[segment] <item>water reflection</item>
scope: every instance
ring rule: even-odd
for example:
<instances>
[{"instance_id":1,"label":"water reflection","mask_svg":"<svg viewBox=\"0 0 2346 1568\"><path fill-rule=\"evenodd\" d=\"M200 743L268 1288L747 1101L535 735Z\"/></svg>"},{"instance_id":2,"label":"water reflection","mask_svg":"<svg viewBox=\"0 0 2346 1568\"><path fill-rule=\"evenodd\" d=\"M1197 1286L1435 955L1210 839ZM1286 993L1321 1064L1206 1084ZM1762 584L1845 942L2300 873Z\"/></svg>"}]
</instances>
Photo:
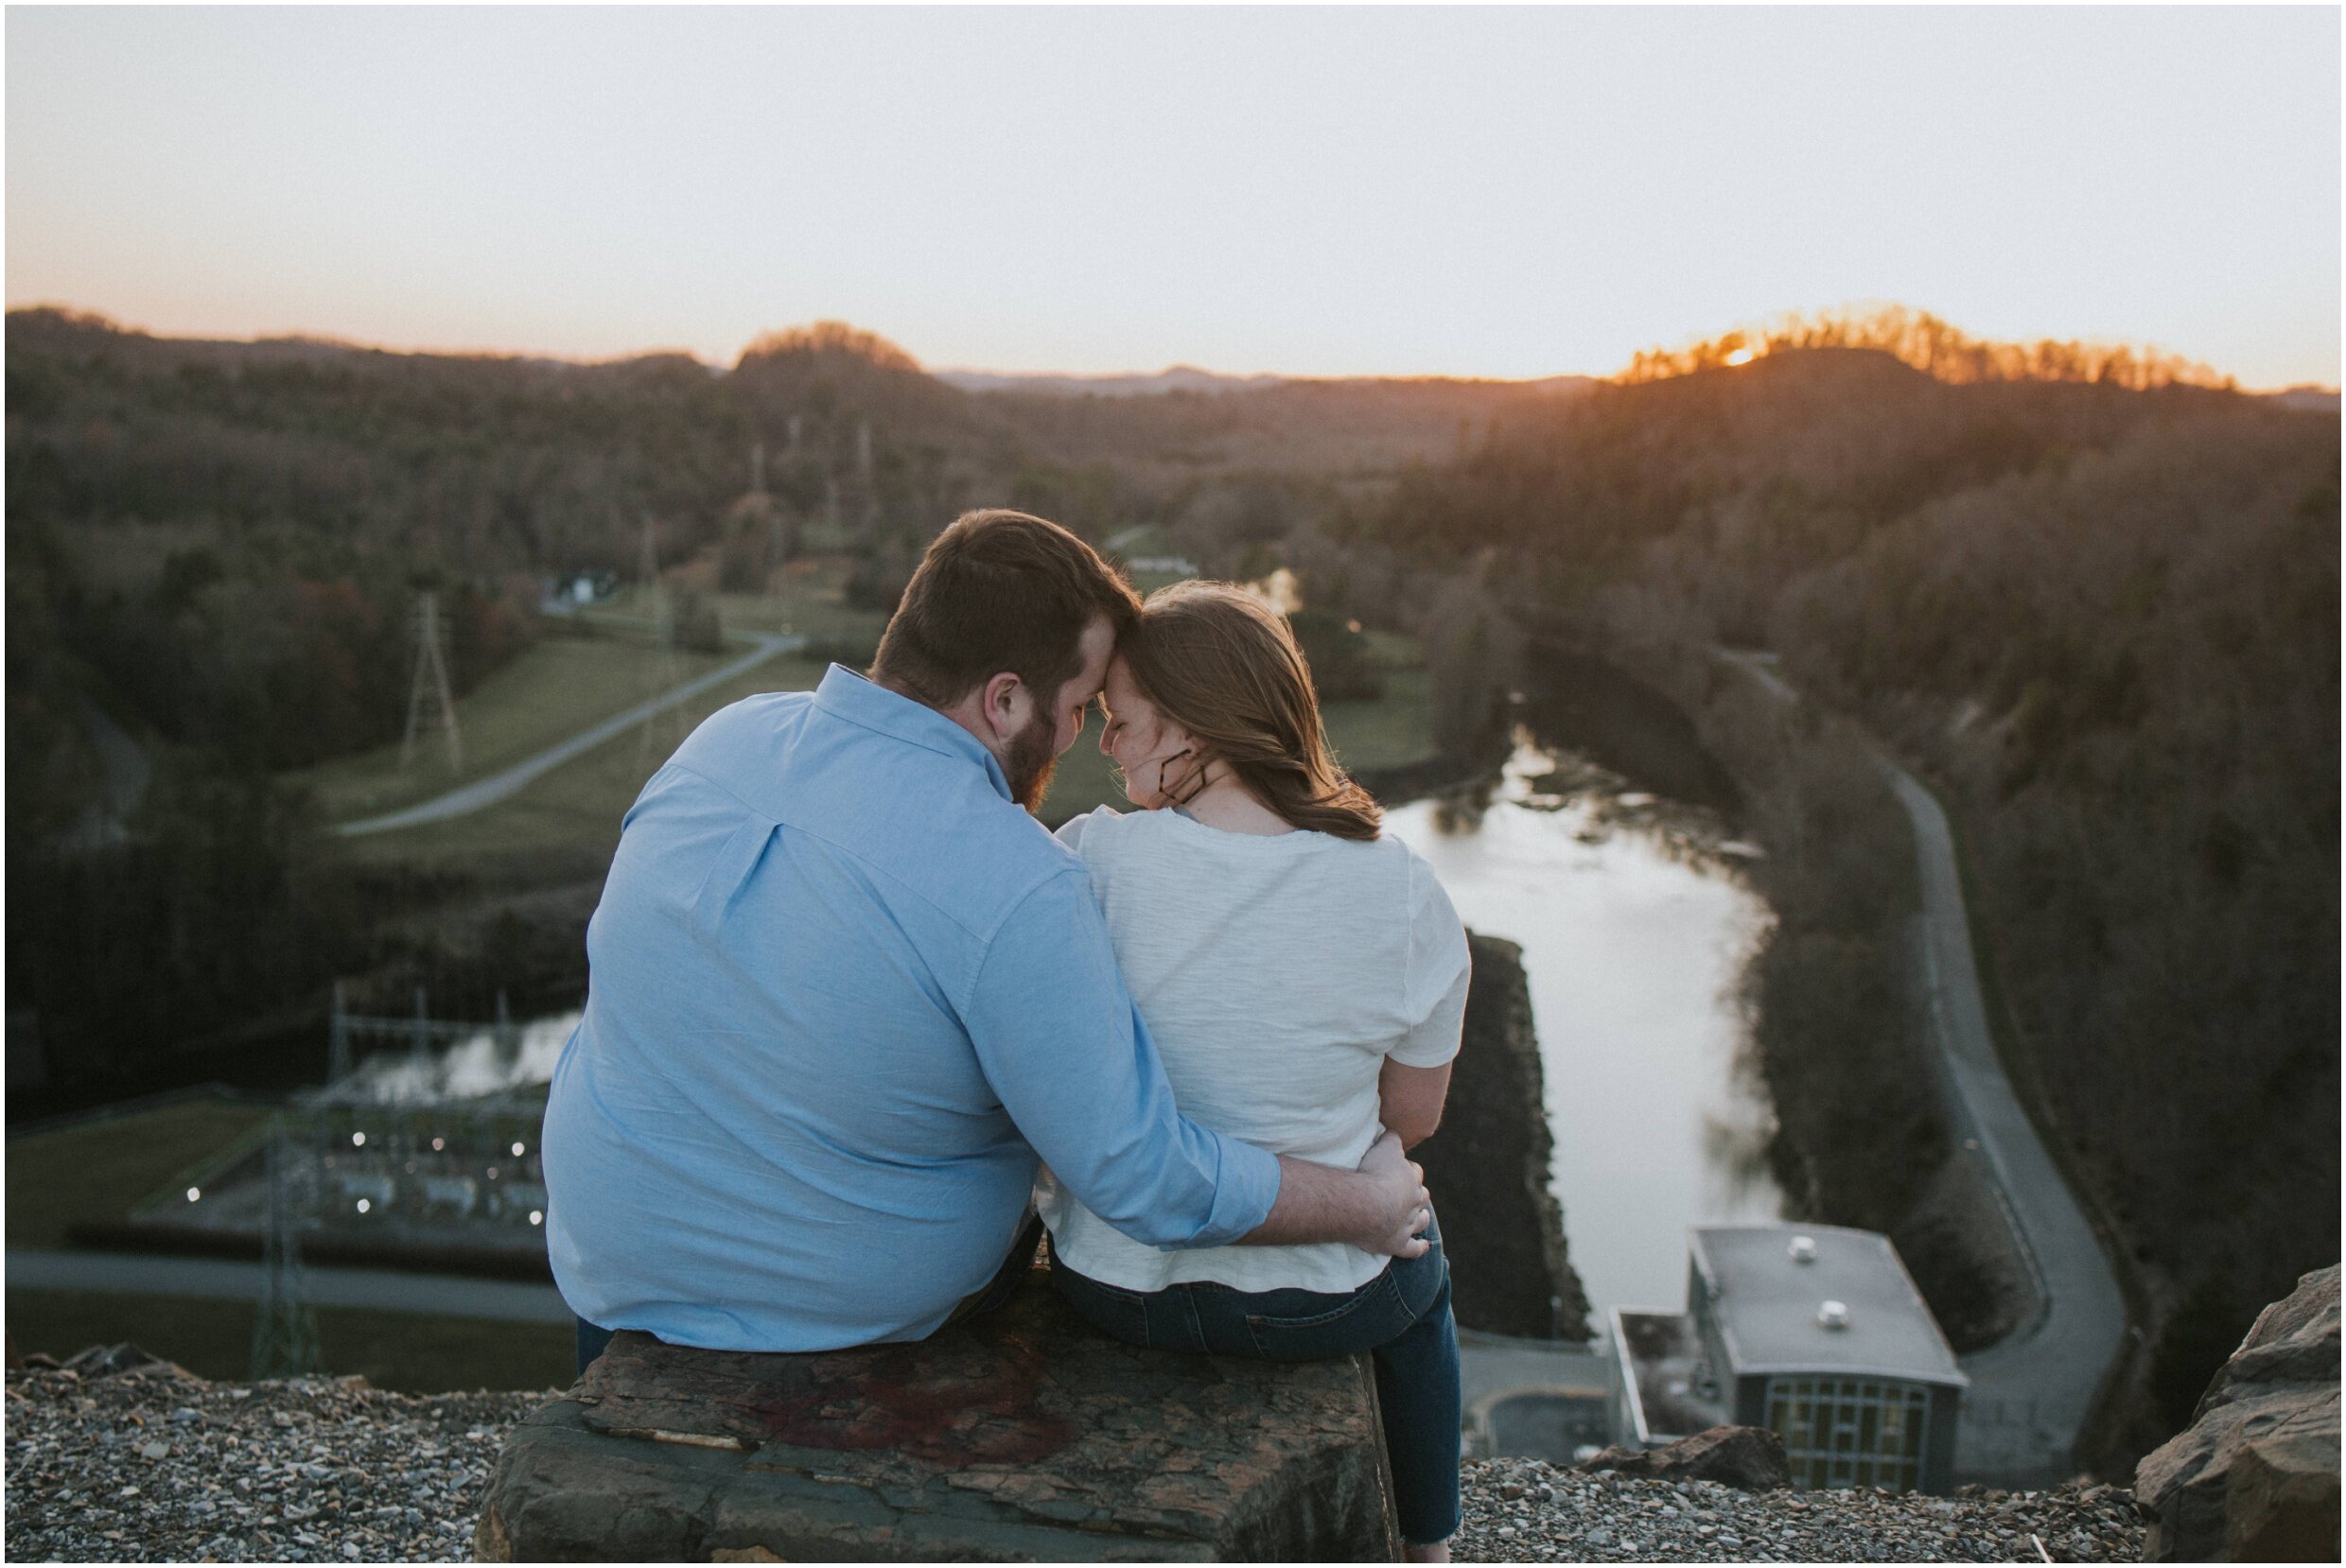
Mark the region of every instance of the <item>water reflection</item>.
<instances>
[{"instance_id":1,"label":"water reflection","mask_svg":"<svg viewBox=\"0 0 2346 1568\"><path fill-rule=\"evenodd\" d=\"M1772 1117L1753 1076L1739 1065L1748 1027L1740 1003L1741 974L1770 916L1733 867L1757 850L1730 840L1713 813L1623 789L1620 780L1575 756L1544 752L1522 738L1497 789L1485 798L1422 801L1389 812L1387 827L1427 858L1469 926L1521 944L1541 1045L1548 1114L1556 1143L1553 1177L1573 1261L1594 1306L1676 1306L1683 1301L1688 1225L1777 1219L1781 1200L1763 1161Z\"/></svg>"}]
</instances>

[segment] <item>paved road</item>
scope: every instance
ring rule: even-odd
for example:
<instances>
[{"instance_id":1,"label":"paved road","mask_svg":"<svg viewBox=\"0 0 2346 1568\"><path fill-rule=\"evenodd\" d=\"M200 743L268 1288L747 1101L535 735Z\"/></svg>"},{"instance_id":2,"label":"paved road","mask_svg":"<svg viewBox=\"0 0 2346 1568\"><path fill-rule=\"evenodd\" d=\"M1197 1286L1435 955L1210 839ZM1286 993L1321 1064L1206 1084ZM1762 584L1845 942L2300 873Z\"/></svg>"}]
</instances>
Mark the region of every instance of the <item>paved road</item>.
<instances>
[{"instance_id":1,"label":"paved road","mask_svg":"<svg viewBox=\"0 0 2346 1568\"><path fill-rule=\"evenodd\" d=\"M1959 1359L1970 1378L1958 1440L1957 1471L1962 1477L2009 1486L2040 1485L2075 1473L2074 1448L2101 1382L2123 1350L2127 1328L2123 1294L2099 1241L2028 1119L2002 1069L1988 1028L1964 909L1952 839L1945 813L1927 789L1879 749L1868 748L1910 819L1917 844L1922 902L1920 954L1933 1036L1943 1058L1957 1134L1978 1141L2040 1294L2036 1312L2021 1329L1995 1345ZM1782 702L1796 703L1799 695L1774 671L1771 655L1721 651Z\"/></svg>"},{"instance_id":2,"label":"paved road","mask_svg":"<svg viewBox=\"0 0 2346 1568\"><path fill-rule=\"evenodd\" d=\"M512 1322L569 1325L575 1320L551 1284L353 1268L305 1266L302 1272L306 1296L312 1306L351 1308ZM266 1279L264 1265L252 1262L136 1254L9 1250L5 1262L8 1289L171 1296L204 1299L258 1300Z\"/></svg>"},{"instance_id":3,"label":"paved road","mask_svg":"<svg viewBox=\"0 0 2346 1568\"><path fill-rule=\"evenodd\" d=\"M764 635L757 637L755 649L741 657L582 731L550 748L506 769L418 805L339 826L335 830L345 837L396 830L465 814L510 797L540 776L665 710L731 680L773 657L804 646L804 636Z\"/></svg>"}]
</instances>

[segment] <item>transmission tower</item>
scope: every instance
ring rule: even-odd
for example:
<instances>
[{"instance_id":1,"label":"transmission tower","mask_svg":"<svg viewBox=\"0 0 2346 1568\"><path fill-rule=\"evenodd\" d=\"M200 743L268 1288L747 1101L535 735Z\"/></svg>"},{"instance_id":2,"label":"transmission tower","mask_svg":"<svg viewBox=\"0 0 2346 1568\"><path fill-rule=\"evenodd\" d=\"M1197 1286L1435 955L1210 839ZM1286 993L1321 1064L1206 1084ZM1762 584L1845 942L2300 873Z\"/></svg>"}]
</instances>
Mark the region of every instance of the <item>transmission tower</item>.
<instances>
[{"instance_id":1,"label":"transmission tower","mask_svg":"<svg viewBox=\"0 0 2346 1568\"><path fill-rule=\"evenodd\" d=\"M654 667L658 691L665 691L679 684L680 673L676 656L676 629L674 606L659 575L656 534L652 516L642 515L639 571L645 587L645 598L658 653ZM639 763L648 758L656 727L671 727L674 742L682 740L682 704L647 716L639 732Z\"/></svg>"},{"instance_id":2,"label":"transmission tower","mask_svg":"<svg viewBox=\"0 0 2346 1568\"><path fill-rule=\"evenodd\" d=\"M416 646L406 726L399 762L403 772L410 764L418 737L429 729L445 730L451 772L463 771L461 738L443 648L436 592L420 592L415 609Z\"/></svg>"},{"instance_id":3,"label":"transmission tower","mask_svg":"<svg viewBox=\"0 0 2346 1568\"><path fill-rule=\"evenodd\" d=\"M353 1066L344 982L339 978L333 981L329 1028L327 1082L329 1089L350 1076Z\"/></svg>"},{"instance_id":4,"label":"transmission tower","mask_svg":"<svg viewBox=\"0 0 2346 1568\"><path fill-rule=\"evenodd\" d=\"M320 1370L319 1333L303 1276L290 1194L291 1160L284 1119L273 1118L266 1149L269 1215L265 1242L265 1277L255 1322L249 1372L251 1381L306 1375Z\"/></svg>"},{"instance_id":5,"label":"transmission tower","mask_svg":"<svg viewBox=\"0 0 2346 1568\"><path fill-rule=\"evenodd\" d=\"M867 541L876 531L878 517L878 503L874 466L871 426L867 419L858 424L856 450L857 479L863 500L862 531Z\"/></svg>"}]
</instances>

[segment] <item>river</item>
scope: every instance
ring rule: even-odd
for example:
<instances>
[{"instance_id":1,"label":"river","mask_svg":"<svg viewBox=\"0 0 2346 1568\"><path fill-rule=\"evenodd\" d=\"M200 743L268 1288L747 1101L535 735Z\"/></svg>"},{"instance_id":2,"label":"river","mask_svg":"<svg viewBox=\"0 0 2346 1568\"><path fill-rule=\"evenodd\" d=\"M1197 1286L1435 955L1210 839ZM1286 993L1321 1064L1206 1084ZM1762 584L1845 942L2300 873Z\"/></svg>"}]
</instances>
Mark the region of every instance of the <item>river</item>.
<instances>
[{"instance_id":1,"label":"river","mask_svg":"<svg viewBox=\"0 0 2346 1568\"><path fill-rule=\"evenodd\" d=\"M1739 1066L1746 1026L1735 998L1742 968L1770 919L1766 907L1733 870L1736 856L1757 852L1728 839L1718 816L1635 792L1576 754L1542 750L1523 736L1486 808L1423 800L1389 811L1386 825L1430 862L1468 926L1521 945L1542 1054L1547 1115L1555 1140L1552 1183L1564 1213L1568 1251L1599 1321L1607 1307L1682 1307L1689 1225L1776 1220L1781 1200L1760 1157L1772 1123L1764 1093Z\"/></svg>"}]
</instances>

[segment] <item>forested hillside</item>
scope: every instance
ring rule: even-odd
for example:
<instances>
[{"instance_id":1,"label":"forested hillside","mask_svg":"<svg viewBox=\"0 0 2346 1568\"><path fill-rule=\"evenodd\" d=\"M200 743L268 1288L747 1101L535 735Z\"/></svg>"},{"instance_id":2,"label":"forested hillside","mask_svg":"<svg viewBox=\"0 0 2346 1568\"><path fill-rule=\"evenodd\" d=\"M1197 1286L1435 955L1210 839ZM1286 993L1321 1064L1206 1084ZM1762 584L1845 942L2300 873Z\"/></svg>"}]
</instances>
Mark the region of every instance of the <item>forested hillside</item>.
<instances>
[{"instance_id":1,"label":"forested hillside","mask_svg":"<svg viewBox=\"0 0 2346 1568\"><path fill-rule=\"evenodd\" d=\"M401 914L462 891L353 879L335 864L286 772L397 740L406 711L418 590L437 592L458 694L472 688L537 635L539 600L556 574L606 573L624 581L688 563L723 590L756 593L809 556L853 567L849 590L863 608L885 608L933 532L966 506L1008 503L1049 514L1100 543L1131 527L1169 528L1211 570L1268 571L1270 546L1345 499L1377 493L1407 462L1454 456L1480 439L1497 410L1559 395L1520 384L1440 381L1286 383L1232 392L1108 398L960 392L878 337L831 322L767 336L727 369L670 354L604 364L399 354L313 341L213 342L164 340L51 309L8 317L7 542L10 1013L41 1038L52 1075L126 1093L179 1042L285 1006L314 1006L330 975L367 964Z\"/></svg>"},{"instance_id":2,"label":"forested hillside","mask_svg":"<svg viewBox=\"0 0 2346 1568\"><path fill-rule=\"evenodd\" d=\"M1425 560L1479 556L1529 608L1672 640L1777 648L1794 681L1865 723L1932 776L1953 810L2024 1092L2034 1090L2136 1267L2152 1347L2120 1395L2103 1459L2169 1435L2260 1306L2335 1256L2338 1221L2338 421L2213 388L2026 379L1951 385L1880 351L1821 348L1601 391L1581 403L1508 424L1465 462L1415 473L1368 531ZM1875 1193L1826 1193L1828 1211L1860 1212ZM1845 1135L1860 1141L1900 1124L1852 1116Z\"/></svg>"}]
</instances>

